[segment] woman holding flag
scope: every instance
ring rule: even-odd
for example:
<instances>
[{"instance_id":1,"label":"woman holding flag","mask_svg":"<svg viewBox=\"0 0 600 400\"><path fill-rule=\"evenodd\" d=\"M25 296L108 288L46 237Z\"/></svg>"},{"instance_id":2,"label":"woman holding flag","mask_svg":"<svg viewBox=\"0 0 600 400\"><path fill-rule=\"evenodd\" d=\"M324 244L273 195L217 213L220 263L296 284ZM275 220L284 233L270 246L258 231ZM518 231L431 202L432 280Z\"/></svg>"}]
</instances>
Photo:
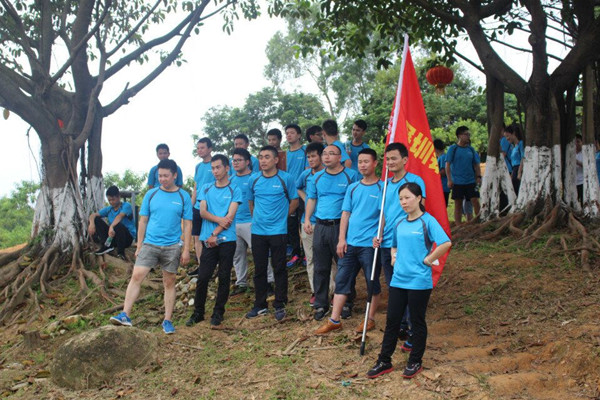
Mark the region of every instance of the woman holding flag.
<instances>
[{"instance_id":1,"label":"woman holding flag","mask_svg":"<svg viewBox=\"0 0 600 400\"><path fill-rule=\"evenodd\" d=\"M376 365L366 373L369 378L375 378L393 370L391 359L397 345L399 328L407 305L410 312L413 332L413 346L403 377L410 379L422 371L422 357L425 350L427 335L425 316L429 299L433 286L432 265L436 264L438 259L447 253L451 246L450 239L436 219L426 211L422 203L422 191L419 185L409 181L399 188L399 198L401 206L407 214L407 217L399 221L394 229L391 253L393 268L393 275L390 284L386 326L380 353ZM402 247L402 257L396 257L398 247ZM437 245L431 252L433 243Z\"/></svg>"}]
</instances>

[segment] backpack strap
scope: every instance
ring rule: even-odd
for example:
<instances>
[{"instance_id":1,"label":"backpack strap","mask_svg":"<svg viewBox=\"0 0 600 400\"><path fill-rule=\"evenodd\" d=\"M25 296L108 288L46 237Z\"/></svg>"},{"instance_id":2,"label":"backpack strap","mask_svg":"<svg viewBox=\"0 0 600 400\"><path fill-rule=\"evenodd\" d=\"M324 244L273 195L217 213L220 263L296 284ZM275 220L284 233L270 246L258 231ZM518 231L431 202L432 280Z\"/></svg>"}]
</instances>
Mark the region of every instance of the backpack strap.
<instances>
[{"instance_id":1,"label":"backpack strap","mask_svg":"<svg viewBox=\"0 0 600 400\"><path fill-rule=\"evenodd\" d=\"M348 185L352 183L351 177L350 179L348 172L347 174L346 169L348 168L344 167L344 170L343 168L342 172L345 176L347 180L348 184Z\"/></svg>"},{"instance_id":2,"label":"backpack strap","mask_svg":"<svg viewBox=\"0 0 600 400\"><path fill-rule=\"evenodd\" d=\"M289 204L290 200L291 202L290 197L287 188L287 186L283 178L280 177L278 173L275 176L278 178L281 184L284 191L285 196Z\"/></svg>"},{"instance_id":3,"label":"backpack strap","mask_svg":"<svg viewBox=\"0 0 600 400\"><path fill-rule=\"evenodd\" d=\"M421 220L425 245L428 252L428 253L431 252L431 249L433 245L430 239L428 234L428 230L425 222L422 217L418 218ZM407 219L405 218L404 218L397 222L395 226L394 231L396 231L398 226L404 221Z\"/></svg>"}]
</instances>

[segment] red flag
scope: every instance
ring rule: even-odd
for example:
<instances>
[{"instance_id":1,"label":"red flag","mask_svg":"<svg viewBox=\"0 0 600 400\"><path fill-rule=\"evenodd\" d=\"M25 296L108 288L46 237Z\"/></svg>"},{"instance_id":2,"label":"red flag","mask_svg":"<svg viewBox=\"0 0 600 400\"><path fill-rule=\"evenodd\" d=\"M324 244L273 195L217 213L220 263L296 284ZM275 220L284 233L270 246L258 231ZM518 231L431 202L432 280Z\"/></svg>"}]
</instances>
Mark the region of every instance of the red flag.
<instances>
[{"instance_id":1,"label":"red flag","mask_svg":"<svg viewBox=\"0 0 600 400\"><path fill-rule=\"evenodd\" d=\"M441 225L450 238L450 229L439 169L428 122L418 81L408 45L408 38L406 34L397 92L389 123L386 144L393 142L403 143L409 149L409 160L406 166L406 170L421 177L424 181L426 186L426 209ZM439 259L439 264L432 267L433 286L436 286L448 255L448 253Z\"/></svg>"}]
</instances>

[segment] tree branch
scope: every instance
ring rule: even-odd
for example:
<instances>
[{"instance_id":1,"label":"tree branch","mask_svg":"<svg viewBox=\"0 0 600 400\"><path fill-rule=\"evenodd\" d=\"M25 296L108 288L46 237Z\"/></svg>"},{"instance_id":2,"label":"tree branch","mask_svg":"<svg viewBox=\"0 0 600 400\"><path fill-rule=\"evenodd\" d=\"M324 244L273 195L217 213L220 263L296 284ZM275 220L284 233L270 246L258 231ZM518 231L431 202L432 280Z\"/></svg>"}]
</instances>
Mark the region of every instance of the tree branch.
<instances>
[{"instance_id":1,"label":"tree branch","mask_svg":"<svg viewBox=\"0 0 600 400\"><path fill-rule=\"evenodd\" d=\"M184 44L190 36L192 30L198 22L202 13L210 1L211 0L203 0L199 7L185 19L188 20L188 25L177 44L169 54L153 71L137 84L130 88L125 90L112 102L103 109L105 117L113 113L123 105L127 103L130 98L134 96L141 90L154 80L158 76L177 58Z\"/></svg>"},{"instance_id":2,"label":"tree branch","mask_svg":"<svg viewBox=\"0 0 600 400\"><path fill-rule=\"evenodd\" d=\"M51 51L54 40L54 34L52 28L52 11L48 0L41 0L40 27L40 38L38 51L41 65L45 72L45 73L49 74L51 61Z\"/></svg>"},{"instance_id":3,"label":"tree branch","mask_svg":"<svg viewBox=\"0 0 600 400\"><path fill-rule=\"evenodd\" d=\"M78 43L73 49L69 48L70 52L70 57L63 65L50 79L45 89L47 89L53 86L73 63L76 58L81 50L86 47L89 40L99 29L107 15L111 5L112 1L110 0L105 0L105 6L104 10L102 14L94 26Z\"/></svg>"},{"instance_id":4,"label":"tree branch","mask_svg":"<svg viewBox=\"0 0 600 400\"><path fill-rule=\"evenodd\" d=\"M503 12L504 11L511 8L512 2L511 0L497 0L486 5L480 8L480 12L479 13L480 19L484 19Z\"/></svg>"},{"instance_id":5,"label":"tree branch","mask_svg":"<svg viewBox=\"0 0 600 400\"><path fill-rule=\"evenodd\" d=\"M546 35L546 39L552 41L561 45L572 50L573 46L565 42L558 39L552 37L548 35ZM523 32L531 34L531 31L525 28L517 26L514 28Z\"/></svg>"},{"instance_id":6,"label":"tree branch","mask_svg":"<svg viewBox=\"0 0 600 400\"><path fill-rule=\"evenodd\" d=\"M123 39L123 40L116 45L115 48L107 52L107 58L109 58L113 55L133 36L139 29L142 25L153 13L160 4L162 0L157 0L150 10L146 13L134 28L130 30L130 31Z\"/></svg>"},{"instance_id":7,"label":"tree branch","mask_svg":"<svg viewBox=\"0 0 600 400\"><path fill-rule=\"evenodd\" d=\"M455 24L462 27L463 23L462 18L459 17L441 10L434 5L429 3L427 0L411 0L412 3L422 8L443 20L450 24Z\"/></svg>"},{"instance_id":8,"label":"tree branch","mask_svg":"<svg viewBox=\"0 0 600 400\"><path fill-rule=\"evenodd\" d=\"M518 47L506 42L496 39L493 38L488 35L486 35L489 41L498 43L514 50L528 53L532 54L532 50L530 49ZM547 56L556 60L562 63L562 59L549 53L548 52Z\"/></svg>"}]
</instances>

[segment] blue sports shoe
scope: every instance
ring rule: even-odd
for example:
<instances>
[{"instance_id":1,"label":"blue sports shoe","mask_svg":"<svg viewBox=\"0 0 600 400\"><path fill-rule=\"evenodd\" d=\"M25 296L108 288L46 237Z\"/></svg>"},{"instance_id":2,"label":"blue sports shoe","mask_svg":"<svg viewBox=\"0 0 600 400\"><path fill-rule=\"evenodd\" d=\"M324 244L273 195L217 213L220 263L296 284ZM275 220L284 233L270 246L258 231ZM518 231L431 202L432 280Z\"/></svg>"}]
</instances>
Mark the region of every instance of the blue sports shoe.
<instances>
[{"instance_id":1,"label":"blue sports shoe","mask_svg":"<svg viewBox=\"0 0 600 400\"><path fill-rule=\"evenodd\" d=\"M110 323L114 325L121 326L132 326L132 324L131 320L124 311L117 315L110 318Z\"/></svg>"},{"instance_id":2,"label":"blue sports shoe","mask_svg":"<svg viewBox=\"0 0 600 400\"><path fill-rule=\"evenodd\" d=\"M163 332L164 330L165 334L171 334L175 333L175 329L171 321L167 320L164 320L162 324Z\"/></svg>"}]
</instances>

